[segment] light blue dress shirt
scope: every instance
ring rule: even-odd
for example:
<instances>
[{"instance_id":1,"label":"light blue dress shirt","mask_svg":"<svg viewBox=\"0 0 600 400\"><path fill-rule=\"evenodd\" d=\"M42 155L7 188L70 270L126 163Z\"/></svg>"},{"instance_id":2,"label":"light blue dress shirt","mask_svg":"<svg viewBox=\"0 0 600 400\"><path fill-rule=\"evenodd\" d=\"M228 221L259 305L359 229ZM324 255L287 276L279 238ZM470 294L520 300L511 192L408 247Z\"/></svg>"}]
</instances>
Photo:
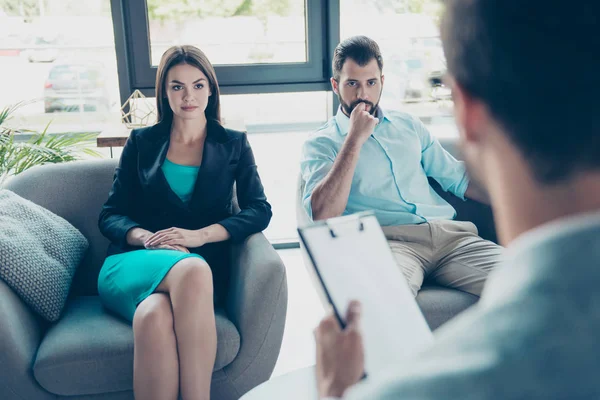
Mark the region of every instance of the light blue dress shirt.
<instances>
[{"instance_id":1,"label":"light blue dress shirt","mask_svg":"<svg viewBox=\"0 0 600 400\"><path fill-rule=\"evenodd\" d=\"M371 136L362 147L353 179L347 206L343 215L370 210L374 211L379 223L383 226L418 224L433 220L452 219L457 215L455 209L439 196L428 183L427 177L434 178L445 191L449 191L463 200L469 181L464 163L457 160L444 149L436 138L432 136L422 122L417 118L405 113L378 109L378 116L380 121ZM314 189L328 174L347 136L349 127L349 118L338 109L337 115L310 136L303 146L301 161L301 171L305 184L303 199L304 207L312 218L311 196Z\"/></svg>"}]
</instances>

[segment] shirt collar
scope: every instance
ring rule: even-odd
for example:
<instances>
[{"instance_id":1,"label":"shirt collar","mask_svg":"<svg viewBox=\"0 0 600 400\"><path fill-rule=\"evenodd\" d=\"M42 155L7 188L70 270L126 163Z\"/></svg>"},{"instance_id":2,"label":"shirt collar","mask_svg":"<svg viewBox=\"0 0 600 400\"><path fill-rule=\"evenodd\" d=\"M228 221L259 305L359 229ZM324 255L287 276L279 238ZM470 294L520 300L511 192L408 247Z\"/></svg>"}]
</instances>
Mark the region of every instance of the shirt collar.
<instances>
[{"instance_id":1,"label":"shirt collar","mask_svg":"<svg viewBox=\"0 0 600 400\"><path fill-rule=\"evenodd\" d=\"M348 133L349 127L349 117L344 114L340 106L335 116L335 119L338 126L340 132L343 137ZM379 125L385 119L387 118L380 106L378 106L376 110L375 115L379 120Z\"/></svg>"},{"instance_id":2,"label":"shirt collar","mask_svg":"<svg viewBox=\"0 0 600 400\"><path fill-rule=\"evenodd\" d=\"M547 222L522 234L514 240L507 248L507 256L518 259L519 255L527 252L554 239L559 239L562 237L566 237L584 229L595 226L600 226L600 211L596 210L568 216Z\"/></svg>"}]
</instances>

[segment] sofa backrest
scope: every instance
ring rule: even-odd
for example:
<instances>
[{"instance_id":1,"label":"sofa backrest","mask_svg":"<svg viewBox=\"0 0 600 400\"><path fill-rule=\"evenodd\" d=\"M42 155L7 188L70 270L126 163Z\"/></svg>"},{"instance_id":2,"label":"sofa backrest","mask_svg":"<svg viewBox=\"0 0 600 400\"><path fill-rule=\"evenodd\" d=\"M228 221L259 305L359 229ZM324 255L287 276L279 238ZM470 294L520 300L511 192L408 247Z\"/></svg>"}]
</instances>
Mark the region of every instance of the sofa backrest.
<instances>
[{"instance_id":1,"label":"sofa backrest","mask_svg":"<svg viewBox=\"0 0 600 400\"><path fill-rule=\"evenodd\" d=\"M437 193L454 207L457 212L457 220L473 222L478 228L480 236L485 239L497 242L497 238L495 228L492 211L489 206L470 200L464 201L450 193L443 191L438 183L432 179L428 179L431 185ZM302 204L302 195L304 188L304 181L300 175L297 182L296 207L296 214L298 226L306 226L312 222ZM462 159L458 145L457 139L453 138L439 140L448 152L458 159Z\"/></svg>"},{"instance_id":2,"label":"sofa backrest","mask_svg":"<svg viewBox=\"0 0 600 400\"><path fill-rule=\"evenodd\" d=\"M64 218L81 232L89 240L89 248L75 275L71 291L74 295L90 295L97 294L97 279L99 271L105 258L109 242L100 232L97 225L100 211L102 206L107 199L112 183L113 176L118 160L89 160L39 166L30 169L10 179L3 188L8 189Z\"/></svg>"}]
</instances>

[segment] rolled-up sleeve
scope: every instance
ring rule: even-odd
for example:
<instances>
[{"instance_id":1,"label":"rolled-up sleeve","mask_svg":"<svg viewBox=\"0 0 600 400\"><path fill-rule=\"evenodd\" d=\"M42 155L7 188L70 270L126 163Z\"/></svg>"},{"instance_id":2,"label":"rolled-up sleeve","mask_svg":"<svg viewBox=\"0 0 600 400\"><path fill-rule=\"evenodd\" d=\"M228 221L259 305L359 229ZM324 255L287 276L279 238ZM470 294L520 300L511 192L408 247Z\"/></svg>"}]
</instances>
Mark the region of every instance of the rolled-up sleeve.
<instances>
[{"instance_id":1,"label":"rolled-up sleeve","mask_svg":"<svg viewBox=\"0 0 600 400\"><path fill-rule=\"evenodd\" d=\"M333 165L336 156L336 152L333 144L328 138L321 136L313 136L304 143L300 165L302 177L305 183L302 199L303 205L309 216L312 220L312 209L311 200L312 194L316 186L327 176Z\"/></svg>"},{"instance_id":2,"label":"rolled-up sleeve","mask_svg":"<svg viewBox=\"0 0 600 400\"><path fill-rule=\"evenodd\" d=\"M427 176L436 180L444 190L452 193L465 201L465 193L469 183L469 179L464 162L459 161L446 151L437 139L431 135L431 134L422 122L415 117L413 120L414 127L420 138L422 152L421 163Z\"/></svg>"}]
</instances>

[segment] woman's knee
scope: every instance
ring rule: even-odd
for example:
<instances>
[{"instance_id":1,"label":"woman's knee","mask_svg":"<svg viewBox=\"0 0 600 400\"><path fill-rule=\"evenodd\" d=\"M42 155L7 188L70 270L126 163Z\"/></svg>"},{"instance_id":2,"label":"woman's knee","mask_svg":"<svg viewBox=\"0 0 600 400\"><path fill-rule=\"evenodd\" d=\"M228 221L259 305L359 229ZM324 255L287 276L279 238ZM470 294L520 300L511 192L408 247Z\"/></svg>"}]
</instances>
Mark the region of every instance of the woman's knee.
<instances>
[{"instance_id":1,"label":"woman's knee","mask_svg":"<svg viewBox=\"0 0 600 400\"><path fill-rule=\"evenodd\" d=\"M170 274L173 273L173 284L171 289L173 290L190 292L192 294L202 293L203 294L212 294L213 287L212 272L208 264L203 259L195 257L190 257L178 262L171 270Z\"/></svg>"},{"instance_id":2,"label":"woman's knee","mask_svg":"<svg viewBox=\"0 0 600 400\"><path fill-rule=\"evenodd\" d=\"M152 334L162 337L171 335L174 331L174 320L170 298L168 294L160 293L153 293L140 303L136 309L133 320L133 328L135 337Z\"/></svg>"}]
</instances>

